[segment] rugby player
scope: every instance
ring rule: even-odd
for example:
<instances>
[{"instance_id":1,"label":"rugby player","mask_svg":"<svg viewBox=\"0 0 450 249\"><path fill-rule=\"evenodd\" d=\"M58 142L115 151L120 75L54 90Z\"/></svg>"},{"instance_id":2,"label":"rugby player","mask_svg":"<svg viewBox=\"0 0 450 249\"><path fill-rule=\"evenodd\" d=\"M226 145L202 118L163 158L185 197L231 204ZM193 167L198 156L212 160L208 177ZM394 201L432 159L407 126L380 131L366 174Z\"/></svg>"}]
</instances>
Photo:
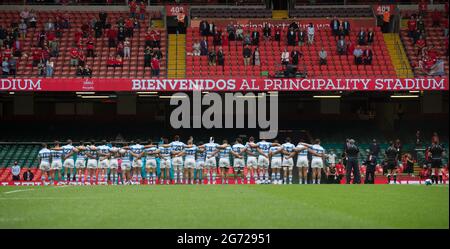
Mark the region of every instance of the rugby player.
<instances>
[{"instance_id":1,"label":"rugby player","mask_svg":"<svg viewBox=\"0 0 450 249\"><path fill-rule=\"evenodd\" d=\"M171 148L168 143L168 139L167 138L163 138L162 140L163 144L161 144L158 146L160 158L160 174L159 178L161 184L165 184L163 183L169 184L170 180L170 176L171 158Z\"/></svg>"},{"instance_id":2,"label":"rugby player","mask_svg":"<svg viewBox=\"0 0 450 249\"><path fill-rule=\"evenodd\" d=\"M83 141L80 141L80 142L79 146L75 147L74 150L74 151L76 154L75 168L76 172L76 182L79 182L79 184L83 183L85 179L86 159L86 148Z\"/></svg>"},{"instance_id":3,"label":"rugby player","mask_svg":"<svg viewBox=\"0 0 450 249\"><path fill-rule=\"evenodd\" d=\"M205 164L205 159L206 155L205 150L206 149L202 148L203 144L203 142L199 142L197 149L196 162L195 178L197 184L202 183L203 183L203 176L204 172L203 172Z\"/></svg>"},{"instance_id":4,"label":"rugby player","mask_svg":"<svg viewBox=\"0 0 450 249\"><path fill-rule=\"evenodd\" d=\"M271 167L271 177L270 177L273 184L281 184L282 182L280 172L281 167L282 163L282 154L283 150L282 146L272 146L270 147L269 156ZM278 143L278 139L277 141L275 138L274 143Z\"/></svg>"},{"instance_id":5,"label":"rugby player","mask_svg":"<svg viewBox=\"0 0 450 249\"><path fill-rule=\"evenodd\" d=\"M50 166L51 152L48 148L46 143L42 143L42 149L38 152L39 164L39 169L42 171L41 180L44 184L47 176L48 181L51 181Z\"/></svg>"},{"instance_id":6,"label":"rugby player","mask_svg":"<svg viewBox=\"0 0 450 249\"><path fill-rule=\"evenodd\" d=\"M98 176L99 181L103 181L105 182L107 181L106 177L108 168L109 168L110 148L107 144L106 140L102 140L102 145L98 146L97 149L99 157L99 161L98 166L99 169Z\"/></svg>"},{"instance_id":7,"label":"rugby player","mask_svg":"<svg viewBox=\"0 0 450 249\"><path fill-rule=\"evenodd\" d=\"M290 156L293 151L295 147L295 145L291 143L291 140L288 136L285 140L285 143L281 145L282 149L283 158L281 167L282 165L284 176L284 180L285 184L288 178L288 180L287 184L292 184L292 172L294 164L292 156L291 158Z\"/></svg>"},{"instance_id":8,"label":"rugby player","mask_svg":"<svg viewBox=\"0 0 450 249\"><path fill-rule=\"evenodd\" d=\"M58 181L62 181L61 180L62 160L63 152L61 147L59 141L55 141L54 144L55 144L54 148L51 149L51 168L50 170L52 177L53 180L56 180L56 176L58 176Z\"/></svg>"},{"instance_id":9,"label":"rugby player","mask_svg":"<svg viewBox=\"0 0 450 249\"><path fill-rule=\"evenodd\" d=\"M180 141L180 137L177 135L174 136L174 141L169 144L171 148L172 159L172 163L174 179L175 183L180 184L182 184L183 180L183 158L181 153L182 153L186 146L186 144Z\"/></svg>"},{"instance_id":10,"label":"rugby player","mask_svg":"<svg viewBox=\"0 0 450 249\"><path fill-rule=\"evenodd\" d=\"M193 139L194 138L190 137L184 150L181 155L181 156L185 156L184 167L184 177L187 181L187 184L193 184L194 182L194 170L196 167L196 158L195 158L198 148L197 146L193 144Z\"/></svg>"},{"instance_id":11,"label":"rugby player","mask_svg":"<svg viewBox=\"0 0 450 249\"><path fill-rule=\"evenodd\" d=\"M88 144L85 149L86 149L86 155L88 159L87 162L87 168L88 172L87 181L88 184L91 184L91 179L95 184L96 180L96 171L98 167L98 163L97 158L98 160L98 154L97 149L95 146L95 141L91 141L91 144Z\"/></svg>"},{"instance_id":12,"label":"rugby player","mask_svg":"<svg viewBox=\"0 0 450 249\"><path fill-rule=\"evenodd\" d=\"M230 159L231 147L226 139L224 139L222 145L218 146L216 151L213 155L217 153L219 153L219 168L220 168L222 184L228 184L228 172L231 164L230 163Z\"/></svg>"},{"instance_id":13,"label":"rugby player","mask_svg":"<svg viewBox=\"0 0 450 249\"><path fill-rule=\"evenodd\" d=\"M252 179L256 182L257 168L257 162L258 152L255 145L254 141L254 137L249 137L249 141L245 144L246 149L247 161L246 165L247 169L247 183L250 183L251 178Z\"/></svg>"},{"instance_id":14,"label":"rugby player","mask_svg":"<svg viewBox=\"0 0 450 249\"><path fill-rule=\"evenodd\" d=\"M63 152L63 159L64 161L63 166L65 170L65 180L68 181L75 180L75 173L74 171L72 175L72 172L74 169L75 164L74 159L74 148L75 148L72 143L72 140L68 139L67 144L61 147Z\"/></svg>"},{"instance_id":15,"label":"rugby player","mask_svg":"<svg viewBox=\"0 0 450 249\"><path fill-rule=\"evenodd\" d=\"M131 176L132 174L133 183L137 184L141 182L142 172L142 158L143 154L144 146L140 144L140 140L138 139L137 139L135 145L133 141L131 142L132 144L133 145L129 146L130 154L131 154L133 158Z\"/></svg>"},{"instance_id":16,"label":"rugby player","mask_svg":"<svg viewBox=\"0 0 450 249\"><path fill-rule=\"evenodd\" d=\"M111 145L113 146L109 148L110 159L109 160L109 167L110 169L109 178L112 184L115 185L118 183L118 178L117 171L119 166L119 162L118 160L120 157L120 152L119 154L120 148L114 145Z\"/></svg>"},{"instance_id":17,"label":"rugby player","mask_svg":"<svg viewBox=\"0 0 450 249\"><path fill-rule=\"evenodd\" d=\"M257 163L258 167L258 177L257 184L262 183L269 183L268 171L269 163L269 155L268 157L269 151L271 146L279 146L279 144L272 143L268 142L264 139L255 144L250 144L251 148L252 147L256 146L256 148L258 151L259 155Z\"/></svg>"},{"instance_id":18,"label":"rugby player","mask_svg":"<svg viewBox=\"0 0 450 249\"><path fill-rule=\"evenodd\" d=\"M321 172L324 166L324 158L326 157L324 148L320 145L320 139L315 139L313 145L308 144L304 143L301 143L301 145L308 147L308 151L312 156L311 165L313 176L312 175L315 184L321 184Z\"/></svg>"},{"instance_id":19,"label":"rugby player","mask_svg":"<svg viewBox=\"0 0 450 249\"><path fill-rule=\"evenodd\" d=\"M387 178L388 184L389 184L391 180L391 176L393 176L394 184L396 184L397 178L398 157L397 149L395 148L393 140L389 142L390 146L385 150L386 162L386 167L388 172L387 174Z\"/></svg>"},{"instance_id":20,"label":"rugby player","mask_svg":"<svg viewBox=\"0 0 450 249\"><path fill-rule=\"evenodd\" d=\"M302 144L305 141L301 139L300 141L294 149L290 156L291 157L295 157L293 156L298 155L297 158L296 167L298 168L299 184L307 184L307 177L309 165L308 158L308 147L307 147Z\"/></svg>"},{"instance_id":21,"label":"rugby player","mask_svg":"<svg viewBox=\"0 0 450 249\"><path fill-rule=\"evenodd\" d=\"M199 147L205 150L206 156L205 165L205 169L207 177L207 184L216 184L216 180L217 164L215 155L217 154L219 144L215 143L214 142L214 138L210 136L210 140L209 143L207 143Z\"/></svg>"},{"instance_id":22,"label":"rugby player","mask_svg":"<svg viewBox=\"0 0 450 249\"><path fill-rule=\"evenodd\" d=\"M152 140L150 139L149 138L148 144L144 146L144 154L146 159L145 166L146 173L146 177L148 184L155 184L157 179L156 180L156 175L157 163L156 158L158 155L160 151L157 146L152 144Z\"/></svg>"},{"instance_id":23,"label":"rugby player","mask_svg":"<svg viewBox=\"0 0 450 249\"><path fill-rule=\"evenodd\" d=\"M241 184L244 184L244 178L245 180L244 172L244 168L245 164L244 159L244 154L246 150L246 148L242 143L242 139L240 138L236 138L235 144L231 147L232 151L231 152L233 156L233 160L234 176L235 184L238 184L238 176L240 176L241 180Z\"/></svg>"},{"instance_id":24,"label":"rugby player","mask_svg":"<svg viewBox=\"0 0 450 249\"><path fill-rule=\"evenodd\" d=\"M124 176L126 185L131 184L131 178L130 174L131 168L131 160L132 154L131 156L131 151L128 146L128 143L124 143L122 148L119 150L119 154L121 159L121 165L122 175ZM122 179L121 177L121 181L123 181Z\"/></svg>"},{"instance_id":25,"label":"rugby player","mask_svg":"<svg viewBox=\"0 0 450 249\"><path fill-rule=\"evenodd\" d=\"M438 144L439 139L433 139L432 144L429 148L429 152L431 156L431 166L432 170L431 177L432 181L436 184L438 184L438 178L441 185L443 182L443 175L442 158L444 151L444 149L442 145Z\"/></svg>"}]
</instances>

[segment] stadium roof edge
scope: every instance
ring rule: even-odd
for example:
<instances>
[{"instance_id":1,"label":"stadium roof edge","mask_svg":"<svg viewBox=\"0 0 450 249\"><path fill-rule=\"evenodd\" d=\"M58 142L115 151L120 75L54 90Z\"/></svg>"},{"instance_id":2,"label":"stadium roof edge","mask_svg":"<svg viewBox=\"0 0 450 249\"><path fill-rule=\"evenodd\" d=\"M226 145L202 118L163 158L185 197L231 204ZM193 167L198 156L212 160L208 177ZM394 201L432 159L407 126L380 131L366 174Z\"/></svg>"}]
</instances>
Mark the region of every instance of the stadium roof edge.
<instances>
[{"instance_id":1,"label":"stadium roof edge","mask_svg":"<svg viewBox=\"0 0 450 249\"><path fill-rule=\"evenodd\" d=\"M94 5L88 5L90 6L82 5L76 6L68 5L70 6L56 5L1 5L1 11L16 11L24 9L26 7L38 11L54 11L58 10L65 11L84 11L88 12L93 11L99 11L103 10L108 11L119 11L117 12L129 11L129 7L124 5L125 6L116 6ZM147 11L162 11L165 6L147 6Z\"/></svg>"}]
</instances>

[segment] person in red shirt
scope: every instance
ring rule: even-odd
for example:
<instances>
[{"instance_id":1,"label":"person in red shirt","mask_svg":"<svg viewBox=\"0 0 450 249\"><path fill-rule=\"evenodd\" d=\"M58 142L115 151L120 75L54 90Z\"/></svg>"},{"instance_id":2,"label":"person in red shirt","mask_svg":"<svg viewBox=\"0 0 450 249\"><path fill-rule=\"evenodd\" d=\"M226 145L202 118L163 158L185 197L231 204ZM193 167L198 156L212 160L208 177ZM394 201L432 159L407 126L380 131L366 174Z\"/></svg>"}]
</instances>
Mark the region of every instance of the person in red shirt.
<instances>
[{"instance_id":1,"label":"person in red shirt","mask_svg":"<svg viewBox=\"0 0 450 249\"><path fill-rule=\"evenodd\" d=\"M71 56L70 62L70 66L78 66L78 59L79 53L77 48L76 47L72 47L74 48L71 48L70 53L70 58Z\"/></svg>"},{"instance_id":2,"label":"person in red shirt","mask_svg":"<svg viewBox=\"0 0 450 249\"><path fill-rule=\"evenodd\" d=\"M140 5L139 6L140 19L143 20L145 20L146 7L146 3L145 5L144 1L141 1Z\"/></svg>"},{"instance_id":3,"label":"person in red shirt","mask_svg":"<svg viewBox=\"0 0 450 249\"><path fill-rule=\"evenodd\" d=\"M42 52L40 47L35 47L37 48L33 49L32 54L32 65L33 67L37 66L42 58Z\"/></svg>"},{"instance_id":4,"label":"person in red shirt","mask_svg":"<svg viewBox=\"0 0 450 249\"><path fill-rule=\"evenodd\" d=\"M436 9L433 10L435 11L433 11L431 16L432 22L432 27L439 27L441 22L441 18L442 18L441 12Z\"/></svg>"},{"instance_id":5,"label":"person in red shirt","mask_svg":"<svg viewBox=\"0 0 450 249\"><path fill-rule=\"evenodd\" d=\"M426 42L424 38L422 37L424 36L420 36L420 37L417 41L415 45L416 47L416 52L417 56L420 56L420 52L421 53L423 48L426 46Z\"/></svg>"},{"instance_id":6,"label":"person in red shirt","mask_svg":"<svg viewBox=\"0 0 450 249\"><path fill-rule=\"evenodd\" d=\"M154 76L159 77L160 71L160 62L156 56L154 56L151 61L151 66L152 76Z\"/></svg>"},{"instance_id":7,"label":"person in red shirt","mask_svg":"<svg viewBox=\"0 0 450 249\"><path fill-rule=\"evenodd\" d=\"M339 160L335 167L336 167L337 179L339 183L340 183L342 179L345 174L345 171L344 166L342 162L342 160Z\"/></svg>"},{"instance_id":8,"label":"person in red shirt","mask_svg":"<svg viewBox=\"0 0 450 249\"><path fill-rule=\"evenodd\" d=\"M78 65L83 67L85 66L86 58L86 57L82 51L83 50L79 50L78 59Z\"/></svg>"},{"instance_id":9,"label":"person in red shirt","mask_svg":"<svg viewBox=\"0 0 450 249\"><path fill-rule=\"evenodd\" d=\"M152 34L153 30L152 30L149 28L148 28L146 33L145 36L145 47L152 47L153 49L153 45Z\"/></svg>"},{"instance_id":10,"label":"person in red shirt","mask_svg":"<svg viewBox=\"0 0 450 249\"><path fill-rule=\"evenodd\" d=\"M117 55L115 59L115 67L122 67L123 65L123 60L121 56Z\"/></svg>"},{"instance_id":11,"label":"person in red shirt","mask_svg":"<svg viewBox=\"0 0 450 249\"><path fill-rule=\"evenodd\" d=\"M79 44L82 38L82 34L83 35L81 31L81 29L80 29L76 31L74 35L74 44L77 45Z\"/></svg>"},{"instance_id":12,"label":"person in red shirt","mask_svg":"<svg viewBox=\"0 0 450 249\"><path fill-rule=\"evenodd\" d=\"M115 67L115 58L113 54L111 54L108 59L107 62L107 67Z\"/></svg>"},{"instance_id":13,"label":"person in red shirt","mask_svg":"<svg viewBox=\"0 0 450 249\"><path fill-rule=\"evenodd\" d=\"M113 28L112 28L107 31L108 43L108 45L111 49L111 47L115 47L116 46L117 36L118 34L117 29Z\"/></svg>"},{"instance_id":14,"label":"person in red shirt","mask_svg":"<svg viewBox=\"0 0 450 249\"><path fill-rule=\"evenodd\" d=\"M3 52L3 59L6 58L9 60L12 56L13 52L11 48L10 49L9 45L6 45L6 47Z\"/></svg>"},{"instance_id":15,"label":"person in red shirt","mask_svg":"<svg viewBox=\"0 0 450 249\"><path fill-rule=\"evenodd\" d=\"M408 36L411 38L413 38L417 28L417 23L415 18L412 14L411 16L407 23L408 29Z\"/></svg>"},{"instance_id":16,"label":"person in red shirt","mask_svg":"<svg viewBox=\"0 0 450 249\"><path fill-rule=\"evenodd\" d=\"M94 48L94 43L95 45L93 38L91 37L90 36L87 40L86 44L87 52L86 50L87 57L95 57Z\"/></svg>"},{"instance_id":17,"label":"person in red shirt","mask_svg":"<svg viewBox=\"0 0 450 249\"><path fill-rule=\"evenodd\" d=\"M136 16L137 4L135 0L131 0L133 1L130 1L129 5L130 11L130 17L134 18Z\"/></svg>"},{"instance_id":18,"label":"person in red shirt","mask_svg":"<svg viewBox=\"0 0 450 249\"><path fill-rule=\"evenodd\" d=\"M121 42L119 42L116 49L116 55L122 57L124 57L124 51L123 53L124 48L124 44Z\"/></svg>"},{"instance_id":19,"label":"person in red shirt","mask_svg":"<svg viewBox=\"0 0 450 249\"><path fill-rule=\"evenodd\" d=\"M125 25L125 33L126 37L133 37L133 33L134 25L133 20L132 18L128 18L127 20L126 18Z\"/></svg>"},{"instance_id":20,"label":"person in red shirt","mask_svg":"<svg viewBox=\"0 0 450 249\"><path fill-rule=\"evenodd\" d=\"M161 35L160 34L159 30L153 30L152 35L151 33L151 38L153 42L153 46L152 48L156 47L160 48Z\"/></svg>"}]
</instances>

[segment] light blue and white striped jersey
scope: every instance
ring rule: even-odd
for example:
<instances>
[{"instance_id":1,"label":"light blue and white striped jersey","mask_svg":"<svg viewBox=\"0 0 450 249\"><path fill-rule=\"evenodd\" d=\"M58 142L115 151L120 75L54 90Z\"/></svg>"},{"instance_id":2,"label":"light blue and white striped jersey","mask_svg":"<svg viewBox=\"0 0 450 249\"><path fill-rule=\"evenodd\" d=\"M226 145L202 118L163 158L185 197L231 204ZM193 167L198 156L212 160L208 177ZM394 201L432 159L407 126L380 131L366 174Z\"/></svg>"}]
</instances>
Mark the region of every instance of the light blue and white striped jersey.
<instances>
[{"instance_id":1,"label":"light blue and white striped jersey","mask_svg":"<svg viewBox=\"0 0 450 249\"><path fill-rule=\"evenodd\" d=\"M62 150L51 150L51 155L52 161L62 160L63 152Z\"/></svg>"},{"instance_id":2,"label":"light blue and white striped jersey","mask_svg":"<svg viewBox=\"0 0 450 249\"><path fill-rule=\"evenodd\" d=\"M235 144L232 147L233 152L240 154L241 156L243 155L243 151L244 151L246 147L243 145L239 143Z\"/></svg>"},{"instance_id":3,"label":"light blue and white striped jersey","mask_svg":"<svg viewBox=\"0 0 450 249\"><path fill-rule=\"evenodd\" d=\"M86 150L81 150L79 148L76 154L77 156L77 160L85 160L86 156Z\"/></svg>"},{"instance_id":4,"label":"light blue and white striped jersey","mask_svg":"<svg viewBox=\"0 0 450 249\"><path fill-rule=\"evenodd\" d=\"M109 148L109 152L111 156L111 158L118 158L121 156L119 155L118 154L118 153L120 149L121 148L115 147L114 146Z\"/></svg>"},{"instance_id":5,"label":"light blue and white striped jersey","mask_svg":"<svg viewBox=\"0 0 450 249\"><path fill-rule=\"evenodd\" d=\"M306 146L302 145L300 143L295 147L298 149L304 149L298 152L298 157L307 157L308 151L306 148L307 148Z\"/></svg>"},{"instance_id":6,"label":"light blue and white striped jersey","mask_svg":"<svg viewBox=\"0 0 450 249\"><path fill-rule=\"evenodd\" d=\"M231 152L231 148L232 150L231 146L228 146L222 149L220 149L219 154L219 158L222 158L229 159L230 154Z\"/></svg>"},{"instance_id":7,"label":"light blue and white striped jersey","mask_svg":"<svg viewBox=\"0 0 450 249\"><path fill-rule=\"evenodd\" d=\"M122 163L130 163L131 159L131 153L130 153L131 151L130 150L122 149L121 150L121 157Z\"/></svg>"},{"instance_id":8,"label":"light blue and white striped jersey","mask_svg":"<svg viewBox=\"0 0 450 249\"><path fill-rule=\"evenodd\" d=\"M171 151L178 153L183 151L186 145L182 142L178 141L174 141L169 144L171 148Z\"/></svg>"},{"instance_id":9,"label":"light blue and white striped jersey","mask_svg":"<svg viewBox=\"0 0 450 249\"><path fill-rule=\"evenodd\" d=\"M192 147L188 148L186 147L184 150L185 154L185 158L188 159L195 159L196 151L197 153L198 147L194 145Z\"/></svg>"},{"instance_id":10,"label":"light blue and white striped jersey","mask_svg":"<svg viewBox=\"0 0 450 249\"><path fill-rule=\"evenodd\" d=\"M204 149L202 150L197 150L197 161L199 162L203 162L205 161L206 153Z\"/></svg>"},{"instance_id":11,"label":"light blue and white striped jersey","mask_svg":"<svg viewBox=\"0 0 450 249\"><path fill-rule=\"evenodd\" d=\"M271 146L269 150L273 153L274 153L280 149L281 148L283 147L279 146ZM282 153L280 152L281 153L273 154L272 153L272 158L280 158L282 157Z\"/></svg>"},{"instance_id":12,"label":"light blue and white striped jersey","mask_svg":"<svg viewBox=\"0 0 450 249\"><path fill-rule=\"evenodd\" d=\"M38 156L41 161L44 162L50 162L51 152L49 149L45 148L41 149L38 153Z\"/></svg>"},{"instance_id":13,"label":"light blue and white striped jersey","mask_svg":"<svg viewBox=\"0 0 450 249\"><path fill-rule=\"evenodd\" d=\"M131 151L132 152L136 154L139 154L143 152L144 148L144 146L140 144L134 144L136 145L132 145L129 147Z\"/></svg>"},{"instance_id":14,"label":"light blue and white striped jersey","mask_svg":"<svg viewBox=\"0 0 450 249\"><path fill-rule=\"evenodd\" d=\"M285 143L281 145L284 151L288 152L289 154L292 153L295 147L295 145L289 142ZM284 159L285 158L289 155L284 155Z\"/></svg>"},{"instance_id":15,"label":"light blue and white striped jersey","mask_svg":"<svg viewBox=\"0 0 450 249\"><path fill-rule=\"evenodd\" d=\"M159 146L160 154L162 158L166 159L170 159L171 155L171 147L167 147Z\"/></svg>"},{"instance_id":16,"label":"light blue and white striped jersey","mask_svg":"<svg viewBox=\"0 0 450 249\"><path fill-rule=\"evenodd\" d=\"M256 157L257 157L259 153L258 152L256 147L251 147L249 142L247 142L245 146L247 151L251 152L253 156L254 155Z\"/></svg>"},{"instance_id":17,"label":"light blue and white striped jersey","mask_svg":"<svg viewBox=\"0 0 450 249\"><path fill-rule=\"evenodd\" d=\"M64 157L71 153L73 151L74 147L73 145L69 144L62 146L63 151L63 155Z\"/></svg>"},{"instance_id":18,"label":"light blue and white striped jersey","mask_svg":"<svg viewBox=\"0 0 450 249\"><path fill-rule=\"evenodd\" d=\"M152 147L146 148L145 147L144 151L147 159L154 159L156 158L156 154L150 154L148 153L153 153L159 149L155 146Z\"/></svg>"},{"instance_id":19,"label":"light blue and white striped jersey","mask_svg":"<svg viewBox=\"0 0 450 249\"><path fill-rule=\"evenodd\" d=\"M90 146L87 146L86 149L86 153L88 153L93 157L88 158L91 159L97 159L98 157L98 155L97 150L92 150Z\"/></svg>"},{"instance_id":20,"label":"light blue and white striped jersey","mask_svg":"<svg viewBox=\"0 0 450 249\"><path fill-rule=\"evenodd\" d=\"M110 147L106 145L102 145L97 147L98 152L105 154L108 154L110 151Z\"/></svg>"},{"instance_id":21,"label":"light blue and white striped jersey","mask_svg":"<svg viewBox=\"0 0 450 249\"><path fill-rule=\"evenodd\" d=\"M314 151L319 154L324 154L325 152L324 148L318 144L315 144L310 148ZM319 157L314 155L311 157L316 158L321 158L323 157Z\"/></svg>"},{"instance_id":22,"label":"light blue and white striped jersey","mask_svg":"<svg viewBox=\"0 0 450 249\"><path fill-rule=\"evenodd\" d=\"M217 148L219 145L220 144L209 142L211 143L207 143L204 145L206 154L207 156L211 156L217 149Z\"/></svg>"},{"instance_id":23,"label":"light blue and white striped jersey","mask_svg":"<svg viewBox=\"0 0 450 249\"><path fill-rule=\"evenodd\" d=\"M271 148L271 143L270 143L266 141L261 141L257 143L258 147L266 154L270 153L269 152L270 146Z\"/></svg>"}]
</instances>

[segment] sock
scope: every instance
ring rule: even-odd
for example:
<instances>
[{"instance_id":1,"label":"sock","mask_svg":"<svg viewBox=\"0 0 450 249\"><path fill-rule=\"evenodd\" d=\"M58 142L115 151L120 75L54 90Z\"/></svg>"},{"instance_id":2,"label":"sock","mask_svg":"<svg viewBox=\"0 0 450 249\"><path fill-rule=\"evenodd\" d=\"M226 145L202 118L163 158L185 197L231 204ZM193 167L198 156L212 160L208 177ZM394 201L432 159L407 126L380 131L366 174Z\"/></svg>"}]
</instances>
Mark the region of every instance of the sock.
<instances>
[{"instance_id":1,"label":"sock","mask_svg":"<svg viewBox=\"0 0 450 249\"><path fill-rule=\"evenodd\" d=\"M76 181L78 182L80 178L80 175L78 174L76 174Z\"/></svg>"},{"instance_id":2,"label":"sock","mask_svg":"<svg viewBox=\"0 0 450 249\"><path fill-rule=\"evenodd\" d=\"M388 184L390 184L391 176L389 173L387 176L388 182Z\"/></svg>"},{"instance_id":3,"label":"sock","mask_svg":"<svg viewBox=\"0 0 450 249\"><path fill-rule=\"evenodd\" d=\"M184 182L183 181L183 174L180 174L179 179L180 179L180 183Z\"/></svg>"},{"instance_id":4,"label":"sock","mask_svg":"<svg viewBox=\"0 0 450 249\"><path fill-rule=\"evenodd\" d=\"M268 180L269 180L269 176L267 171L265 174L265 179Z\"/></svg>"},{"instance_id":5,"label":"sock","mask_svg":"<svg viewBox=\"0 0 450 249\"><path fill-rule=\"evenodd\" d=\"M216 173L214 173L216 172L212 173L212 182L215 182L216 178Z\"/></svg>"},{"instance_id":6,"label":"sock","mask_svg":"<svg viewBox=\"0 0 450 249\"><path fill-rule=\"evenodd\" d=\"M41 181L45 181L45 175L42 175L41 177Z\"/></svg>"},{"instance_id":7,"label":"sock","mask_svg":"<svg viewBox=\"0 0 450 249\"><path fill-rule=\"evenodd\" d=\"M88 175L87 178L87 182L90 182L90 175Z\"/></svg>"},{"instance_id":8,"label":"sock","mask_svg":"<svg viewBox=\"0 0 450 249\"><path fill-rule=\"evenodd\" d=\"M439 175L439 180L440 184L443 184L443 175Z\"/></svg>"},{"instance_id":9,"label":"sock","mask_svg":"<svg viewBox=\"0 0 450 249\"><path fill-rule=\"evenodd\" d=\"M280 180L280 173L277 172L275 175L275 180Z\"/></svg>"},{"instance_id":10,"label":"sock","mask_svg":"<svg viewBox=\"0 0 450 249\"><path fill-rule=\"evenodd\" d=\"M306 180L305 177L302 177L301 180L302 184L306 184Z\"/></svg>"},{"instance_id":11,"label":"sock","mask_svg":"<svg viewBox=\"0 0 450 249\"><path fill-rule=\"evenodd\" d=\"M395 174L394 173L393 180L394 178L394 183L396 183L397 179L397 175Z\"/></svg>"},{"instance_id":12,"label":"sock","mask_svg":"<svg viewBox=\"0 0 450 249\"><path fill-rule=\"evenodd\" d=\"M321 178L318 178L318 184L321 184Z\"/></svg>"},{"instance_id":13,"label":"sock","mask_svg":"<svg viewBox=\"0 0 450 249\"><path fill-rule=\"evenodd\" d=\"M292 175L289 175L289 182L292 183Z\"/></svg>"},{"instance_id":14,"label":"sock","mask_svg":"<svg viewBox=\"0 0 450 249\"><path fill-rule=\"evenodd\" d=\"M247 176L246 176L248 184L250 181L250 173L247 173Z\"/></svg>"},{"instance_id":15,"label":"sock","mask_svg":"<svg viewBox=\"0 0 450 249\"><path fill-rule=\"evenodd\" d=\"M287 182L287 177L284 177L284 184L288 183Z\"/></svg>"},{"instance_id":16,"label":"sock","mask_svg":"<svg viewBox=\"0 0 450 249\"><path fill-rule=\"evenodd\" d=\"M147 180L150 181L150 174L148 172L146 175Z\"/></svg>"},{"instance_id":17,"label":"sock","mask_svg":"<svg viewBox=\"0 0 450 249\"><path fill-rule=\"evenodd\" d=\"M71 174L69 173L67 173L67 179L65 180L70 181L71 177L70 178Z\"/></svg>"}]
</instances>

